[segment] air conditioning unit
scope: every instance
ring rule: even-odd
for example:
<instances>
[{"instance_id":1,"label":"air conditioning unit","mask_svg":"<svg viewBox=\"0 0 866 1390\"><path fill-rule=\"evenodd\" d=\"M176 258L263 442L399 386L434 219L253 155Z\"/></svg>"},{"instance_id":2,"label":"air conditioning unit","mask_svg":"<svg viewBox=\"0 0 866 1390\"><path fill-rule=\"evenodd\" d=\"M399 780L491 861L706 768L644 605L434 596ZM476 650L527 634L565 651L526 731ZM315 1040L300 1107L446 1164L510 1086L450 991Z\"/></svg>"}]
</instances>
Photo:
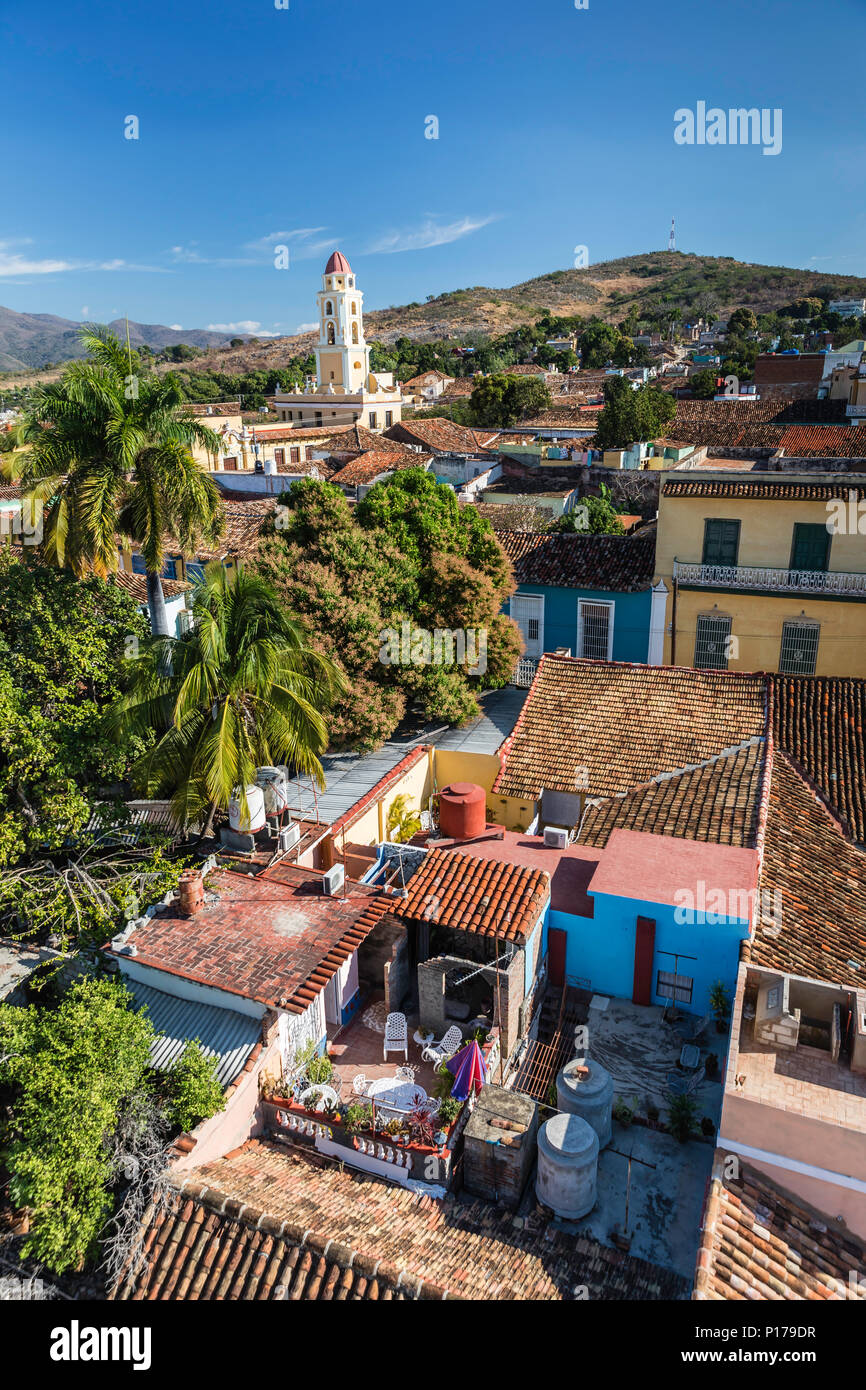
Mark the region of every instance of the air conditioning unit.
<instances>
[{"instance_id":1,"label":"air conditioning unit","mask_svg":"<svg viewBox=\"0 0 866 1390\"><path fill-rule=\"evenodd\" d=\"M336 863L328 871L323 874L323 891L326 896L335 896L339 894L343 887L345 879L345 870L342 863Z\"/></svg>"},{"instance_id":2,"label":"air conditioning unit","mask_svg":"<svg viewBox=\"0 0 866 1390\"><path fill-rule=\"evenodd\" d=\"M279 831L278 841L280 852L286 852L294 847L300 842L301 835L300 827L298 823L294 822Z\"/></svg>"},{"instance_id":3,"label":"air conditioning unit","mask_svg":"<svg viewBox=\"0 0 866 1390\"><path fill-rule=\"evenodd\" d=\"M564 849L567 847L568 839L568 831L564 828L553 826L546 826L544 832L544 845L551 848Z\"/></svg>"}]
</instances>

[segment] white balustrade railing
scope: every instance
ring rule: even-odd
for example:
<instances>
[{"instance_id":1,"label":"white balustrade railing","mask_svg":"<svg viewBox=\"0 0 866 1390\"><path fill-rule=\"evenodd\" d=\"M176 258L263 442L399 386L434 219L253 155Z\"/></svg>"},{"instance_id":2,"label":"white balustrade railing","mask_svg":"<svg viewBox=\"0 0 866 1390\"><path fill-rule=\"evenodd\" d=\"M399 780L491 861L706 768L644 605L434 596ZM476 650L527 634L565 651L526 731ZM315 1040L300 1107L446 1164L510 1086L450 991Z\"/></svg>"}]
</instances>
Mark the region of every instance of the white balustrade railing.
<instances>
[{"instance_id":1,"label":"white balustrade railing","mask_svg":"<svg viewBox=\"0 0 866 1390\"><path fill-rule=\"evenodd\" d=\"M866 573L855 573L836 571L817 571L749 566L729 566L693 564L674 561L674 577L679 583L715 589L735 589L866 597Z\"/></svg>"}]
</instances>

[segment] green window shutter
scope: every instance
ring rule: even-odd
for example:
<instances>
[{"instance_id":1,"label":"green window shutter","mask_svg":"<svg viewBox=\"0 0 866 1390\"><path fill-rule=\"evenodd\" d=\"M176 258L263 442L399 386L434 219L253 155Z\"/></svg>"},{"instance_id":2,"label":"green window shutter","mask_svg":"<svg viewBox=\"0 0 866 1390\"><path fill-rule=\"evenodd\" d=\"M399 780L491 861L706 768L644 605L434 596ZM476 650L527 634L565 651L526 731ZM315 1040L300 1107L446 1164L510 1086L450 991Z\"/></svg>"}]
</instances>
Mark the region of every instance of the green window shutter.
<instances>
[{"instance_id":1,"label":"green window shutter","mask_svg":"<svg viewBox=\"0 0 866 1390\"><path fill-rule=\"evenodd\" d=\"M739 519L706 519L705 524L702 563L706 565L735 566L738 561L740 523Z\"/></svg>"},{"instance_id":2,"label":"green window shutter","mask_svg":"<svg viewBox=\"0 0 866 1390\"><path fill-rule=\"evenodd\" d=\"M828 567L831 537L825 525L796 523L793 529L793 537L790 568L794 570L819 571L826 571Z\"/></svg>"}]
</instances>

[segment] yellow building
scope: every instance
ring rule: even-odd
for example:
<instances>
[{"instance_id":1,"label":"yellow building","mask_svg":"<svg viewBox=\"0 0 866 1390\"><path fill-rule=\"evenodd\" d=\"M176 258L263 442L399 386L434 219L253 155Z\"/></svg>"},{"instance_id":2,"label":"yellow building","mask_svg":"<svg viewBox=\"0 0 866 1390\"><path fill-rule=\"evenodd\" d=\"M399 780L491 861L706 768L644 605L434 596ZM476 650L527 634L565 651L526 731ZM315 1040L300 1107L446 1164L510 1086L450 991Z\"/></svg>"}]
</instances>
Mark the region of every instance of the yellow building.
<instances>
[{"instance_id":1,"label":"yellow building","mask_svg":"<svg viewBox=\"0 0 866 1390\"><path fill-rule=\"evenodd\" d=\"M274 398L274 406L281 420L298 427L336 426L358 422L366 428L381 431L397 424L401 418L402 392L392 373L370 372L369 350L364 337L362 310L363 296L356 286L356 279L346 258L337 250L328 260L322 280L322 289L317 296L319 336L315 349L317 377L309 380L302 391L277 392Z\"/></svg>"},{"instance_id":2,"label":"yellow building","mask_svg":"<svg viewBox=\"0 0 866 1390\"><path fill-rule=\"evenodd\" d=\"M665 663L700 668L866 677L866 479L828 473L766 474L701 471L700 476L665 475L660 491L656 559L657 574L669 588L666 618Z\"/></svg>"}]
</instances>

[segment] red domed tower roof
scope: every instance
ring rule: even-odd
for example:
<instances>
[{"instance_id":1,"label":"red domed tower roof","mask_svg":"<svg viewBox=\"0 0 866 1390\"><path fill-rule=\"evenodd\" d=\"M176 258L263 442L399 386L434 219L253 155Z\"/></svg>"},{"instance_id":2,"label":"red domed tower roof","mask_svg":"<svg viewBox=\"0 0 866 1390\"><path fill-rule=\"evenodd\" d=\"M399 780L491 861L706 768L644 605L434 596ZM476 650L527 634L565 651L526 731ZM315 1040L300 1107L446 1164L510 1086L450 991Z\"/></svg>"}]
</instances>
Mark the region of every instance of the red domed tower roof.
<instances>
[{"instance_id":1,"label":"red domed tower roof","mask_svg":"<svg viewBox=\"0 0 866 1390\"><path fill-rule=\"evenodd\" d=\"M351 268L347 260L340 251L335 251L329 259L325 268L325 274L334 273L351 273Z\"/></svg>"}]
</instances>

